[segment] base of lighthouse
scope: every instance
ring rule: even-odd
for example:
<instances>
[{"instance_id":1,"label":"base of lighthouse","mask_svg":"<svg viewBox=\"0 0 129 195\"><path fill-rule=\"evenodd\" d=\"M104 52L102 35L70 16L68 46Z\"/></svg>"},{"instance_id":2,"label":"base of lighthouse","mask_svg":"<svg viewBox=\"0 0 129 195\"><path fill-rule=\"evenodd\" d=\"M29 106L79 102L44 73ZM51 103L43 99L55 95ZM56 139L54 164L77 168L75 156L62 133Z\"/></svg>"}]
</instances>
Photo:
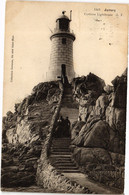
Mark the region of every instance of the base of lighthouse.
<instances>
[{"instance_id":1,"label":"base of lighthouse","mask_svg":"<svg viewBox=\"0 0 129 195\"><path fill-rule=\"evenodd\" d=\"M49 70L46 74L46 80L48 81L52 81L59 80L60 76L61 77L62 70L61 65L59 69L59 65L57 70L57 68L54 70ZM69 83L70 82L74 79L72 78L75 78L75 73L72 67L66 67L66 75L68 79Z\"/></svg>"}]
</instances>

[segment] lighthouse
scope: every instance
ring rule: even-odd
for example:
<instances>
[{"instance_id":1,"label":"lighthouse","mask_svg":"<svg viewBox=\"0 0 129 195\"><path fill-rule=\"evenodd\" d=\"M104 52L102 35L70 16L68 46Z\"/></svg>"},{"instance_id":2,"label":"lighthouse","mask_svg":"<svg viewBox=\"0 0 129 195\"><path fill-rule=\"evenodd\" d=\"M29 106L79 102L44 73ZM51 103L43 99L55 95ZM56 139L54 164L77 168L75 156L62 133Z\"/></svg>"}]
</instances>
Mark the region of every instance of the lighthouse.
<instances>
[{"instance_id":1,"label":"lighthouse","mask_svg":"<svg viewBox=\"0 0 129 195\"><path fill-rule=\"evenodd\" d=\"M56 19L56 27L50 37L50 39L52 42L50 58L50 62L48 71L46 77L47 81L51 81L58 80L59 76L61 76L62 72L67 76L69 83L75 76L75 74L73 64L73 43L75 39L75 35L74 34L70 29L71 15L71 11L70 14L70 19L65 15L65 11L63 11L61 16Z\"/></svg>"}]
</instances>

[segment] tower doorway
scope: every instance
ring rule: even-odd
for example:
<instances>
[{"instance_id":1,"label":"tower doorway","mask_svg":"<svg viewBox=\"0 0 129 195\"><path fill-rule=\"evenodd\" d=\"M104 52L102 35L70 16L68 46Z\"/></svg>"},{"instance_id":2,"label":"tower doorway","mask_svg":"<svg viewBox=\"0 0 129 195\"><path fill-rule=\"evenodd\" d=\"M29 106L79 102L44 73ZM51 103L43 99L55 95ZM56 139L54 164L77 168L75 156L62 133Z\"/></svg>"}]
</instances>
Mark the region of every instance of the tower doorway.
<instances>
[{"instance_id":1,"label":"tower doorway","mask_svg":"<svg viewBox=\"0 0 129 195\"><path fill-rule=\"evenodd\" d=\"M64 78L66 75L66 66L67 65L63 64L61 66L61 74Z\"/></svg>"},{"instance_id":2,"label":"tower doorway","mask_svg":"<svg viewBox=\"0 0 129 195\"><path fill-rule=\"evenodd\" d=\"M64 85L68 85L69 84L68 79L66 73L66 66L67 65L63 64L61 66L61 78L62 82Z\"/></svg>"}]
</instances>

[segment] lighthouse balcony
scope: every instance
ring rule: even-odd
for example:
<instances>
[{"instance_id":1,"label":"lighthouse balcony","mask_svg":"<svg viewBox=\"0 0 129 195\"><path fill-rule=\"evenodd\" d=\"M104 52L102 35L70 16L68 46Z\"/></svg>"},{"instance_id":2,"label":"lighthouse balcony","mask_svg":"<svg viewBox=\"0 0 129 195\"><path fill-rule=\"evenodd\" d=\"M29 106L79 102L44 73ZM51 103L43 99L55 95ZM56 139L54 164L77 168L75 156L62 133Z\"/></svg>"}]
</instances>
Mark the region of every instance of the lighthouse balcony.
<instances>
[{"instance_id":1,"label":"lighthouse balcony","mask_svg":"<svg viewBox=\"0 0 129 195\"><path fill-rule=\"evenodd\" d=\"M61 37L65 36L69 37L73 39L74 42L75 38L75 35L73 31L74 30L66 30L68 31L64 30L66 31L58 29L54 29L54 32L53 33L50 37L51 41L53 37L59 37L63 36Z\"/></svg>"},{"instance_id":2,"label":"lighthouse balcony","mask_svg":"<svg viewBox=\"0 0 129 195\"><path fill-rule=\"evenodd\" d=\"M68 32L74 34L74 31L69 29L67 30L63 30L55 28L54 31L54 33L61 32Z\"/></svg>"}]
</instances>

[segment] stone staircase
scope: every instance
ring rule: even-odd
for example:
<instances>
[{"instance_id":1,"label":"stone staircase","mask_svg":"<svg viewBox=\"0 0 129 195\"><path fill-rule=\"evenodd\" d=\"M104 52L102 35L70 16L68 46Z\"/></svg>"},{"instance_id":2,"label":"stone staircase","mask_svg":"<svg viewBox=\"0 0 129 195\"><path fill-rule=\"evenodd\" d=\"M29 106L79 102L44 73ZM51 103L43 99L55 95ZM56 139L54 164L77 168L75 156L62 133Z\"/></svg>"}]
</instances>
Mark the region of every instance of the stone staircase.
<instances>
[{"instance_id":1,"label":"stone staircase","mask_svg":"<svg viewBox=\"0 0 129 195\"><path fill-rule=\"evenodd\" d=\"M64 117L62 118L69 117L69 119L71 123L71 124L75 121L77 121L78 117L79 111L77 103L73 100L72 89L70 85L66 88L64 88L64 92L62 101L61 106L60 115L61 115Z\"/></svg>"},{"instance_id":2,"label":"stone staircase","mask_svg":"<svg viewBox=\"0 0 129 195\"><path fill-rule=\"evenodd\" d=\"M62 102L62 107L75 108L79 109L78 108L78 105L76 101L74 101L72 93L72 89L70 85L68 88L64 89L64 92Z\"/></svg>"},{"instance_id":3,"label":"stone staircase","mask_svg":"<svg viewBox=\"0 0 129 195\"><path fill-rule=\"evenodd\" d=\"M76 164L72 157L71 152L69 147L70 145L71 139L66 137L67 138L63 137L65 138L53 138L51 146L50 154L49 158L51 163L56 169L58 172L65 173L76 173L80 172L77 165Z\"/></svg>"},{"instance_id":4,"label":"stone staircase","mask_svg":"<svg viewBox=\"0 0 129 195\"><path fill-rule=\"evenodd\" d=\"M49 158L52 165L56 168L58 172L65 173L76 173L80 172L77 165L76 164L72 157L72 154L69 147L70 147L70 143L71 141L70 137L63 137L59 138L53 138L51 146L50 154ZM72 94L72 89L70 85L68 85L68 86L64 88L64 92L61 106L60 115L64 116L62 117L64 118L69 117L71 124L78 119L78 111L76 103L73 101Z\"/></svg>"},{"instance_id":5,"label":"stone staircase","mask_svg":"<svg viewBox=\"0 0 129 195\"><path fill-rule=\"evenodd\" d=\"M87 175L80 172L79 168L72 157L72 153L70 151L70 147L69 149L70 143L70 138L53 138L51 146L49 159L52 166L56 168L57 172L62 173L65 177L71 179L69 180L74 181L76 182L82 186L87 188L94 194L122 194L122 190L106 186L100 183L89 179Z\"/></svg>"}]
</instances>

